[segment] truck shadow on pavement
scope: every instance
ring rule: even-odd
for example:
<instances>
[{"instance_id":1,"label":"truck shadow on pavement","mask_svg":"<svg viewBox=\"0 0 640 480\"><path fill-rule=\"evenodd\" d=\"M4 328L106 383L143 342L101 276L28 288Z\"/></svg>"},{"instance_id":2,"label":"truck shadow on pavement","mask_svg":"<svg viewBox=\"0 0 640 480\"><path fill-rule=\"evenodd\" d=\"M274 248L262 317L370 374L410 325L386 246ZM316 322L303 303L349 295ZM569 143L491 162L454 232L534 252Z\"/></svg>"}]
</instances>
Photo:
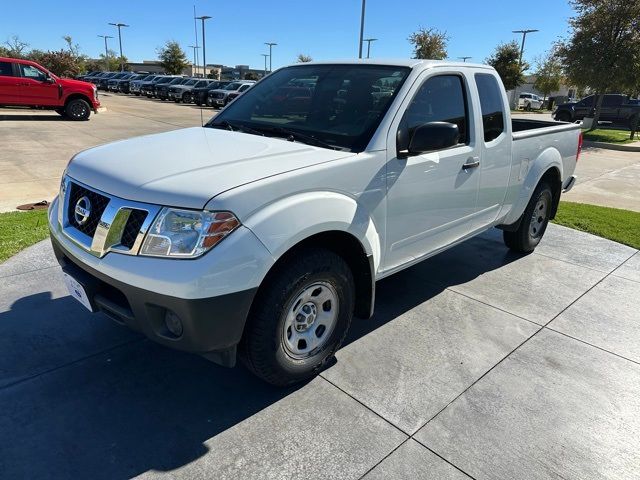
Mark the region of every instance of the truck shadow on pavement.
<instances>
[{"instance_id":1,"label":"truck shadow on pavement","mask_svg":"<svg viewBox=\"0 0 640 480\"><path fill-rule=\"evenodd\" d=\"M0 469L4 478L129 478L150 470L169 471L190 463L208 453L207 440L229 429L294 392L297 388L281 389L264 384L241 367L230 369L217 366L199 357L167 349L134 334L122 333L120 327L101 315L93 316L87 313L68 296L51 300L47 292L25 297L13 303L11 310L0 315L0 326L13 342L22 342L24 347L14 345L12 351L21 350L36 357L28 359L32 365L41 356L44 363L50 362L50 343L60 341L54 337L34 339L19 331L24 322L57 322L48 332L71 327L76 321L87 322L95 347L93 353L82 355L11 383L12 365L0 361L0 409ZM520 258L495 241L484 239L473 239L468 242L380 282L375 316L369 320L354 320L347 343L353 342L436 295L447 287L461 283ZM105 346L103 338L110 333L110 344ZM278 419L273 418L273 428L278 428ZM13 359L18 365L21 359L14 354Z\"/></svg>"},{"instance_id":2,"label":"truck shadow on pavement","mask_svg":"<svg viewBox=\"0 0 640 480\"><path fill-rule=\"evenodd\" d=\"M57 114L49 115L29 115L7 114L0 114L0 121L69 121L62 116Z\"/></svg>"}]
</instances>

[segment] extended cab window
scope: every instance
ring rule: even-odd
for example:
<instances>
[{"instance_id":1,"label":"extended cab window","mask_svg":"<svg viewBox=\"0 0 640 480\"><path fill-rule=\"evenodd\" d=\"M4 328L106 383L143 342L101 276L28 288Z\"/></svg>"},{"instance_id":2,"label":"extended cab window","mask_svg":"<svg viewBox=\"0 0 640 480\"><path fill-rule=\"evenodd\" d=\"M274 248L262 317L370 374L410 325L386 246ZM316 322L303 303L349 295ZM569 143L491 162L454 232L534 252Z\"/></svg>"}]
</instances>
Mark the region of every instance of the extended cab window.
<instances>
[{"instance_id":1,"label":"extended cab window","mask_svg":"<svg viewBox=\"0 0 640 480\"><path fill-rule=\"evenodd\" d=\"M504 119L504 106L501 88L493 75L477 73L475 78L481 105L481 110L483 122L484 138L485 142L489 142L497 138L505 130Z\"/></svg>"},{"instance_id":2,"label":"extended cab window","mask_svg":"<svg viewBox=\"0 0 640 480\"><path fill-rule=\"evenodd\" d=\"M14 76L12 68L12 63L8 62L0 62L0 76Z\"/></svg>"},{"instance_id":3,"label":"extended cab window","mask_svg":"<svg viewBox=\"0 0 640 480\"><path fill-rule=\"evenodd\" d=\"M468 144L468 118L465 88L462 77L455 75L439 75L430 78L425 81L413 98L404 115L400 125L401 130L407 130L407 135L402 135L406 142L410 139L415 128L423 124L433 122L444 122L456 124L460 135L459 144ZM405 150L409 145L398 145L399 150Z\"/></svg>"},{"instance_id":4,"label":"extended cab window","mask_svg":"<svg viewBox=\"0 0 640 480\"><path fill-rule=\"evenodd\" d=\"M43 81L46 77L46 74L37 68L30 65L20 64L20 68L22 76L27 78L31 78L35 80Z\"/></svg>"}]
</instances>

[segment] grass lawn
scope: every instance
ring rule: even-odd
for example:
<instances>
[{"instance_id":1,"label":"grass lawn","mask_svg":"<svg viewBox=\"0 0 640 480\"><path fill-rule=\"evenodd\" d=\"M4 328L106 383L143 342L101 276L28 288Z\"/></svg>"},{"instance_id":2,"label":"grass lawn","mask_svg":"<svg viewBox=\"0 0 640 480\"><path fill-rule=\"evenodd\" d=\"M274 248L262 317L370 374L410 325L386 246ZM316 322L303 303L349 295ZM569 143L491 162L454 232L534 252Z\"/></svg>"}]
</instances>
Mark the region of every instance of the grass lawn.
<instances>
[{"instance_id":1,"label":"grass lawn","mask_svg":"<svg viewBox=\"0 0 640 480\"><path fill-rule=\"evenodd\" d=\"M630 130L606 129L596 129L589 132L589 131L584 130L584 140L602 142L622 144L633 142L629 139L630 135Z\"/></svg>"},{"instance_id":2,"label":"grass lawn","mask_svg":"<svg viewBox=\"0 0 640 480\"><path fill-rule=\"evenodd\" d=\"M34 210L36 211L0 213L0 262L4 261L21 250L48 237L49 233L47 222L47 210Z\"/></svg>"},{"instance_id":3,"label":"grass lawn","mask_svg":"<svg viewBox=\"0 0 640 480\"><path fill-rule=\"evenodd\" d=\"M556 217L552 222L586 232L624 244L640 250L640 213L626 210L562 201L560 205Z\"/></svg>"}]
</instances>

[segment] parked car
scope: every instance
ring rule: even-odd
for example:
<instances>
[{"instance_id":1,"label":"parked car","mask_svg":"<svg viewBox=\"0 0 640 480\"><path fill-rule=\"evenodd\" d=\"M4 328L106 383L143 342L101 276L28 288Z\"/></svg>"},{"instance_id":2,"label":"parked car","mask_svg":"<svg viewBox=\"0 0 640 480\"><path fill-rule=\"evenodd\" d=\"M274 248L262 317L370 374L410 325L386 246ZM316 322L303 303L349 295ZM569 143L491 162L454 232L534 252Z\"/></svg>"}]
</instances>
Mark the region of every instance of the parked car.
<instances>
[{"instance_id":1,"label":"parked car","mask_svg":"<svg viewBox=\"0 0 640 480\"><path fill-rule=\"evenodd\" d=\"M636 102L625 95L619 94L605 94L601 109L600 120L630 127L640 114L640 105ZM595 108L596 95L590 95L577 102L573 102L559 105L552 115L556 120L566 122L574 122L590 115Z\"/></svg>"},{"instance_id":2,"label":"parked car","mask_svg":"<svg viewBox=\"0 0 640 480\"><path fill-rule=\"evenodd\" d=\"M257 82L251 81L241 80L243 81L235 81L230 83L222 89L210 90L207 96L207 105L216 108L221 108L227 105L230 101L229 96L232 92L242 93L248 89Z\"/></svg>"},{"instance_id":3,"label":"parked car","mask_svg":"<svg viewBox=\"0 0 640 480\"><path fill-rule=\"evenodd\" d=\"M530 93L521 93L519 96L518 107L528 111L533 110L538 110L542 108L543 104L543 100L537 95Z\"/></svg>"},{"instance_id":4,"label":"parked car","mask_svg":"<svg viewBox=\"0 0 640 480\"><path fill-rule=\"evenodd\" d=\"M192 103L193 99L192 90L196 88L204 88L215 80L205 79L193 78L179 85L173 85L168 90L168 98L177 102Z\"/></svg>"},{"instance_id":5,"label":"parked car","mask_svg":"<svg viewBox=\"0 0 640 480\"><path fill-rule=\"evenodd\" d=\"M158 78L149 84L145 86L143 86L142 91L145 95L149 98L157 97L158 87L173 81L176 79L181 79L182 77L174 75L167 75Z\"/></svg>"},{"instance_id":6,"label":"parked car","mask_svg":"<svg viewBox=\"0 0 640 480\"><path fill-rule=\"evenodd\" d=\"M252 84L247 86L244 85L235 91L232 91L228 94L227 99L227 104L233 101L244 93L251 88Z\"/></svg>"},{"instance_id":7,"label":"parked car","mask_svg":"<svg viewBox=\"0 0 640 480\"><path fill-rule=\"evenodd\" d=\"M94 74L86 77L85 77L84 81L86 81L97 85L99 79L109 74L114 73L115 72L98 72Z\"/></svg>"},{"instance_id":8,"label":"parked car","mask_svg":"<svg viewBox=\"0 0 640 480\"><path fill-rule=\"evenodd\" d=\"M107 82L107 90L112 92L116 92L119 90L119 86L120 82L136 74L129 72L122 72L117 74L110 78Z\"/></svg>"},{"instance_id":9,"label":"parked car","mask_svg":"<svg viewBox=\"0 0 640 480\"><path fill-rule=\"evenodd\" d=\"M207 104L207 98L209 91L223 88L232 82L228 81L220 81L214 80L208 85L204 87L197 87L192 90L193 103L199 106Z\"/></svg>"},{"instance_id":10,"label":"parked car","mask_svg":"<svg viewBox=\"0 0 640 480\"><path fill-rule=\"evenodd\" d=\"M106 91L108 88L108 81L121 73L122 72L108 72L96 79L95 83L97 87L98 90L102 90Z\"/></svg>"},{"instance_id":11,"label":"parked car","mask_svg":"<svg viewBox=\"0 0 640 480\"><path fill-rule=\"evenodd\" d=\"M131 92L131 82L142 81L153 76L145 73L143 74L134 74L127 78L121 80L118 84L118 92L127 94Z\"/></svg>"},{"instance_id":12,"label":"parked car","mask_svg":"<svg viewBox=\"0 0 640 480\"><path fill-rule=\"evenodd\" d=\"M150 75L140 80L131 81L130 86L130 93L137 95L135 96L139 96L143 93L141 91L143 86L150 84L160 77L162 75Z\"/></svg>"},{"instance_id":13,"label":"parked car","mask_svg":"<svg viewBox=\"0 0 640 480\"><path fill-rule=\"evenodd\" d=\"M67 166L59 195L51 204L48 217L52 244L71 295L91 311L100 311L163 345L198 354L231 367L238 354L248 368L269 383L285 385L308 379L328 364L346 336L353 316L368 318L373 314L376 282L495 226L503 228L505 245L516 252L531 252L538 245L562 195L573 186L581 136L580 125L510 118L509 101L496 71L491 67L419 60L370 62L308 63L277 69L204 125L115 142L77 153ZM297 78L318 79L306 111L266 118L257 114L260 106ZM389 85L390 97L373 96L375 84Z\"/></svg>"},{"instance_id":14,"label":"parked car","mask_svg":"<svg viewBox=\"0 0 640 480\"><path fill-rule=\"evenodd\" d=\"M34 62L27 60L0 57L0 106L25 106L35 108L51 109L71 120L88 120L92 111L96 112L100 105L96 87L90 83L77 80L62 78L55 75L42 66Z\"/></svg>"},{"instance_id":15,"label":"parked car","mask_svg":"<svg viewBox=\"0 0 640 480\"><path fill-rule=\"evenodd\" d=\"M177 77L166 83L159 83L156 85L155 94L156 98L158 98L163 101L169 98L168 92L170 87L183 84L191 79L188 77Z\"/></svg>"}]
</instances>

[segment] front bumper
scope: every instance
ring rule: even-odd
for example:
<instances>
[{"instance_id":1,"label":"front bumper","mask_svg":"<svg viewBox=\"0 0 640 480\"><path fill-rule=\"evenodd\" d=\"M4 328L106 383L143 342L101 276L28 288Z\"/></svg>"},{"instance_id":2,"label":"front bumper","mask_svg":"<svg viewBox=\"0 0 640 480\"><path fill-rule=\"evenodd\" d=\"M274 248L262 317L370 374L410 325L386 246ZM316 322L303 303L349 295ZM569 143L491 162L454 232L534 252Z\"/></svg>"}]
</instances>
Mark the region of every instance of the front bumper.
<instances>
[{"instance_id":1,"label":"front bumper","mask_svg":"<svg viewBox=\"0 0 640 480\"><path fill-rule=\"evenodd\" d=\"M247 316L261 279L273 263L271 256L249 229L241 227L214 249L198 259L180 260L126 255L112 252L99 259L85 251L68 238L58 223L56 199L51 206L49 217L52 244L57 259L63 269L84 287L94 311L101 311L117 322L142 333L153 341L172 348L202 355L215 362L227 366L233 366L235 362L235 349L241 338ZM183 333L178 337L170 333L165 324L165 316L170 311L182 321Z\"/></svg>"}]
</instances>

